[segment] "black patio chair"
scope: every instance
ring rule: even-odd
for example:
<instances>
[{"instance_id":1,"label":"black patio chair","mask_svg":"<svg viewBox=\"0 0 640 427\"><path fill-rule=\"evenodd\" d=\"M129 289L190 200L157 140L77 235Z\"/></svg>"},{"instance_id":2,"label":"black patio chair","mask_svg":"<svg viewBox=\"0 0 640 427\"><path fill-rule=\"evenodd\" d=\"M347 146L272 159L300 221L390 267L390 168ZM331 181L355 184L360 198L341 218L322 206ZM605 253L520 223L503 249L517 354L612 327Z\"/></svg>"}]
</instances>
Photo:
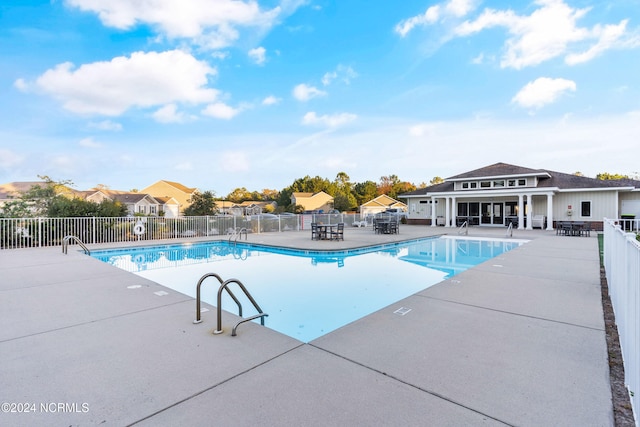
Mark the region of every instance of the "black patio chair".
<instances>
[{"instance_id":1,"label":"black patio chair","mask_svg":"<svg viewBox=\"0 0 640 427\"><path fill-rule=\"evenodd\" d=\"M332 229L331 232L331 240L344 240L344 223L338 223L336 229Z\"/></svg>"}]
</instances>

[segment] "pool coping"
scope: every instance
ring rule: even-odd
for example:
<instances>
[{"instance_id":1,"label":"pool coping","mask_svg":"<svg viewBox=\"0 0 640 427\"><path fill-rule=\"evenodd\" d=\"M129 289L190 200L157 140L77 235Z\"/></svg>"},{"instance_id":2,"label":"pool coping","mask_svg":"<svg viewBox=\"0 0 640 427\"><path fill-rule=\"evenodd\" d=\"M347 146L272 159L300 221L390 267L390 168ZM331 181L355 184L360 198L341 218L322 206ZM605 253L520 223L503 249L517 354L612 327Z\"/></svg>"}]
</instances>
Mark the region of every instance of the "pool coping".
<instances>
[{"instance_id":1,"label":"pool coping","mask_svg":"<svg viewBox=\"0 0 640 427\"><path fill-rule=\"evenodd\" d=\"M2 277L0 307L5 326L0 348L6 356L1 371L6 385L0 393L4 402L69 403L58 412L0 413L0 423L19 425L73 423L84 425L145 425L208 424L214 419L221 424L326 425L425 423L460 425L612 424L613 420L599 286L599 264L596 238L556 237L551 231L515 232L530 242L501 256L499 261L485 263L437 285L306 344L253 324L247 324L237 337L210 335L215 323L210 313L203 325L192 325L194 300L174 293L158 297L166 288L72 251L65 257L58 248L0 251L0 273ZM300 234L283 233L251 237L277 246L325 248ZM380 237L352 232L339 246L379 242ZM417 226L403 226L401 240L412 234L433 235L443 230ZM483 237L501 236L505 231L471 228L468 234ZM393 313L400 307L411 309L404 317Z\"/></svg>"}]
</instances>

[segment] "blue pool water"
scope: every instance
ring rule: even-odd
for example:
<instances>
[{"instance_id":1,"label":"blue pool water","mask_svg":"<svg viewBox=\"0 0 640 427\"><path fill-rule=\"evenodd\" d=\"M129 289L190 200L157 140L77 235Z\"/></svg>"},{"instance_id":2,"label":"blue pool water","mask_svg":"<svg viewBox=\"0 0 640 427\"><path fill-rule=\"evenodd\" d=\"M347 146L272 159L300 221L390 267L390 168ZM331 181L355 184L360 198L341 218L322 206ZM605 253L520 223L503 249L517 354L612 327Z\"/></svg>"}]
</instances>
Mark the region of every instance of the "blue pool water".
<instances>
[{"instance_id":1,"label":"blue pool water","mask_svg":"<svg viewBox=\"0 0 640 427\"><path fill-rule=\"evenodd\" d=\"M409 296L458 273L521 245L525 241L476 239L447 236L345 251L303 251L243 243L233 244L226 241L94 251L91 256L195 298L197 281L206 273L216 273L224 279L236 278L241 281L266 313L265 326L305 342L316 338ZM213 278L208 278L202 286L202 300L215 306L219 283ZM222 308L237 315L237 305L224 293ZM203 321L216 328L215 311L202 314ZM245 317L255 313L249 302L242 302ZM223 316L224 329L229 329L229 323ZM237 297L242 294L232 288Z\"/></svg>"}]
</instances>

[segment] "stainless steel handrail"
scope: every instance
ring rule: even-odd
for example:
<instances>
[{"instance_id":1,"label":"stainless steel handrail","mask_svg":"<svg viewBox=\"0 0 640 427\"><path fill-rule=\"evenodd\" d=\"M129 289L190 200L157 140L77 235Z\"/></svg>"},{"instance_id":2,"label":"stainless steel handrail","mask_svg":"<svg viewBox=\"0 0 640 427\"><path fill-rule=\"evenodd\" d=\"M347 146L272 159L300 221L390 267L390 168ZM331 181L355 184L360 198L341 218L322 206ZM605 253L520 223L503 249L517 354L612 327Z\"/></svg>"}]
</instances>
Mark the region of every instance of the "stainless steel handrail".
<instances>
[{"instance_id":1,"label":"stainless steel handrail","mask_svg":"<svg viewBox=\"0 0 640 427\"><path fill-rule=\"evenodd\" d=\"M239 237L241 238L242 235L244 232L245 238L246 241L248 238L248 236L246 228L242 228L240 229L235 229L234 228L233 233L230 233L229 238L229 242L231 242L231 240L234 236L235 238L234 240L236 243Z\"/></svg>"},{"instance_id":2,"label":"stainless steel handrail","mask_svg":"<svg viewBox=\"0 0 640 427\"><path fill-rule=\"evenodd\" d=\"M459 235L464 234L464 235L468 235L468 222L466 221L464 221L462 225L459 227L458 232Z\"/></svg>"},{"instance_id":3,"label":"stainless steel handrail","mask_svg":"<svg viewBox=\"0 0 640 427\"><path fill-rule=\"evenodd\" d=\"M215 334L220 334L223 332L222 325L222 291L226 291L237 304L240 318L242 315L242 306L239 300L227 287L233 283L237 284L258 312L257 314L241 320L232 328L232 336L236 336L236 331L239 325L242 323L259 318L261 319L261 325L264 326L264 318L269 315L263 311L243 284L237 279L230 279L223 281L221 277L215 273L206 273L198 282L196 292L196 320L192 321L195 324L201 323L201 286L205 279L209 277L214 277L221 283L217 295L217 329L212 332Z\"/></svg>"},{"instance_id":4,"label":"stainless steel handrail","mask_svg":"<svg viewBox=\"0 0 640 427\"><path fill-rule=\"evenodd\" d=\"M81 246L83 250L86 254L90 255L90 251L84 243L77 237L73 235L68 235L63 238L62 245L62 253L67 255L68 251L68 245L70 240L73 240Z\"/></svg>"},{"instance_id":5,"label":"stainless steel handrail","mask_svg":"<svg viewBox=\"0 0 640 427\"><path fill-rule=\"evenodd\" d=\"M507 230L506 237L512 237L513 235L513 222L510 222L510 223Z\"/></svg>"}]
</instances>

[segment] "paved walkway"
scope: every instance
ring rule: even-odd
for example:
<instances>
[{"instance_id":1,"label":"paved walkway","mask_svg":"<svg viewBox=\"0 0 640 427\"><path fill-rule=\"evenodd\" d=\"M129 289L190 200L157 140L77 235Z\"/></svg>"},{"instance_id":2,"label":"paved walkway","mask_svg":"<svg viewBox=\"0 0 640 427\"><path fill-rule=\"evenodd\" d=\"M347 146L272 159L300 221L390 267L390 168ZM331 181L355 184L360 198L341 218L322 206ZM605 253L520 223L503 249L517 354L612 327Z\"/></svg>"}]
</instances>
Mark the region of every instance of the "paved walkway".
<instances>
[{"instance_id":1,"label":"paved walkway","mask_svg":"<svg viewBox=\"0 0 640 427\"><path fill-rule=\"evenodd\" d=\"M0 413L0 426L64 425L145 426L209 425L232 426L278 425L287 426L426 425L613 426L613 416L601 299L597 239L593 237L563 237L549 231L514 231L514 238L532 239L529 243L306 344L253 323L243 324L237 337L210 334L215 325L213 310L205 314L203 324L193 325L195 305L193 299L76 252L76 245L64 256L59 248L0 250L0 402L13 403ZM400 236L379 236L366 229L346 229L344 242L310 241L308 232L248 235L249 242L315 249L354 247L457 230L440 227L402 226ZM469 236L504 237L505 229L470 228ZM400 307L412 309L404 317L394 313ZM224 320L235 317L225 312Z\"/></svg>"}]
</instances>

